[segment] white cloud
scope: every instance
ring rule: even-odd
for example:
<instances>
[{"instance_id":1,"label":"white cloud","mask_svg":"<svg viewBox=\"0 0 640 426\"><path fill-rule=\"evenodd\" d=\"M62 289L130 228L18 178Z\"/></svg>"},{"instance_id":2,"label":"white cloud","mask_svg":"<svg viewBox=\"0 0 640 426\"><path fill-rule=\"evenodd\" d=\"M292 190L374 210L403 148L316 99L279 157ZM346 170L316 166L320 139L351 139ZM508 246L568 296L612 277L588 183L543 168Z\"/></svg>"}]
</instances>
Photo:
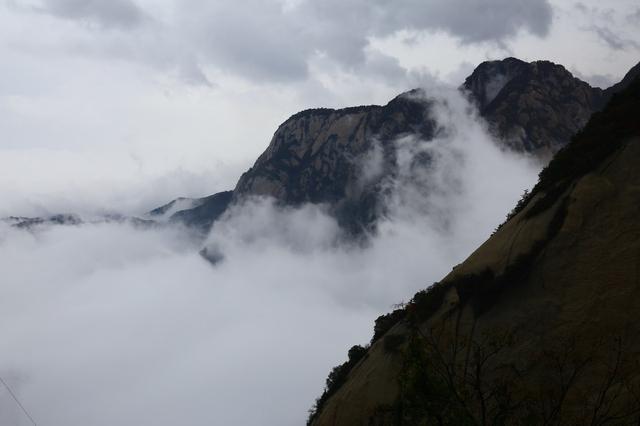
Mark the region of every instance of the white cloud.
<instances>
[{"instance_id":1,"label":"white cloud","mask_svg":"<svg viewBox=\"0 0 640 426\"><path fill-rule=\"evenodd\" d=\"M361 69L367 64L365 51L371 37L385 37L403 30L425 32L444 31L463 43L492 42L502 43L525 30L540 37L548 34L553 10L547 0L422 1L402 0L392 4L360 0L338 1L333 0L286 2L280 0L233 2L205 2L197 0L186 2L164 2L175 12L171 14L155 12L160 8L156 3L146 2L139 6L130 0L111 1L106 3L92 0L43 0L40 4L30 8L63 19L97 24L97 28L88 26L92 36L81 43L128 57L132 60L146 61L161 66L171 65L181 67L185 57L191 68L212 65L222 70L260 81L288 81L306 78L308 74L308 61L318 52L326 54L346 68ZM126 35L111 31L112 27L131 31Z\"/></svg>"},{"instance_id":2,"label":"white cloud","mask_svg":"<svg viewBox=\"0 0 640 426\"><path fill-rule=\"evenodd\" d=\"M380 224L380 232L365 248L342 243L335 223L320 206L280 207L268 200L251 200L215 225L206 245L224 254L224 260L213 267L197 254L198 247L179 229L137 229L126 225L106 224L48 228L27 232L0 225L0 347L0 373L11 385L36 420L51 425L176 424L301 425L330 368L344 360L349 346L370 340L374 318L441 277L489 235L522 193L535 180L536 170L526 160L500 152L458 92L428 90L437 97L438 137L432 141L406 139L400 143L400 179L389 202L389 216ZM0 392L0 421L20 419L16 406ZM434 159L429 169L420 168L422 152Z\"/></svg>"}]
</instances>

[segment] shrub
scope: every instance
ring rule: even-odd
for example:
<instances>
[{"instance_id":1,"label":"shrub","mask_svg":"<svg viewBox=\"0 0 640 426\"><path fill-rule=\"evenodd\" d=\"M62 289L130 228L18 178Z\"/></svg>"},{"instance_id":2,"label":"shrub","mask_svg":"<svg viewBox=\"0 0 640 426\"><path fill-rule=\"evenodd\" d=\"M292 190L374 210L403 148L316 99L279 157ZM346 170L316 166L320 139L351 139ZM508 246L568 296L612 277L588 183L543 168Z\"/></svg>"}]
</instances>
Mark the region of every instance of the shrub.
<instances>
[{"instance_id":1,"label":"shrub","mask_svg":"<svg viewBox=\"0 0 640 426\"><path fill-rule=\"evenodd\" d=\"M371 340L371 345L380 338L389 330L396 324L405 317L406 313L404 309L397 309L390 313L382 315L375 320L374 330L374 334Z\"/></svg>"},{"instance_id":2,"label":"shrub","mask_svg":"<svg viewBox=\"0 0 640 426\"><path fill-rule=\"evenodd\" d=\"M406 336L402 334L391 334L385 336L383 340L383 347L386 352L391 353L396 352L400 345L404 343L406 339Z\"/></svg>"},{"instance_id":3,"label":"shrub","mask_svg":"<svg viewBox=\"0 0 640 426\"><path fill-rule=\"evenodd\" d=\"M355 345L348 350L348 361L340 365L333 368L326 379L326 386L324 391L320 397L316 399L314 406L309 411L309 416L307 421L307 425L311 424L319 414L327 400L344 384L350 372L357 363L366 356L367 348L363 347L359 345Z\"/></svg>"}]
</instances>

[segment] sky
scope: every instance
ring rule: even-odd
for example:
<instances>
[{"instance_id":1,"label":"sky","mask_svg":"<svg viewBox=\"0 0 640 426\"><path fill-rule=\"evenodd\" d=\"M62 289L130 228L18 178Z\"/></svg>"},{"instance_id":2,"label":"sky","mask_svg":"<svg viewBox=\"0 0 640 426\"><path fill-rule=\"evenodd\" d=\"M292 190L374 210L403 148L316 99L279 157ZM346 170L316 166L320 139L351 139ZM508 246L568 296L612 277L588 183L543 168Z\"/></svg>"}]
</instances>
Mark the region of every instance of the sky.
<instances>
[{"instance_id":1,"label":"sky","mask_svg":"<svg viewBox=\"0 0 640 426\"><path fill-rule=\"evenodd\" d=\"M402 0L391 2L363 0L247 0L242 2L190 0L1 0L0 5L0 165L2 171L0 215L32 215L59 211L140 213L178 196L202 196L233 187L240 176L266 147L277 126L296 111L313 107L340 107L372 103L383 104L402 91L436 82L457 86L481 61L513 56L526 60L548 59L558 62L594 85L606 86L616 81L640 58L640 8L634 0L595 1L535 0Z\"/></svg>"},{"instance_id":2,"label":"sky","mask_svg":"<svg viewBox=\"0 0 640 426\"><path fill-rule=\"evenodd\" d=\"M4 0L0 10L0 216L67 212L89 215L107 212L139 214L179 196L201 196L231 188L267 145L277 126L293 113L306 108L381 103L412 87L426 87L440 131L430 142L411 134L398 140L398 172L385 200L389 212L364 248L341 243L339 227L321 206L280 207L265 199L246 200L217 222L203 243L180 227L142 229L118 223L87 223L79 226L39 227L29 232L0 223L0 374L40 425L298 425L304 420L331 367L345 361L349 346L369 342L375 318L444 276L489 236L524 192L535 183L540 165L502 150L455 87L483 60L515 56L525 60L552 59L593 84L606 86L620 79L639 58L640 7L632 1L576 2L529 0L396 0L265 0L229 1L109 0ZM0 424L22 426L30 424L5 389L0 388ZM213 266L197 253L204 246L223 255L224 261ZM423 171L410 166L426 152L434 161ZM361 161L375 161L375 151Z\"/></svg>"}]
</instances>

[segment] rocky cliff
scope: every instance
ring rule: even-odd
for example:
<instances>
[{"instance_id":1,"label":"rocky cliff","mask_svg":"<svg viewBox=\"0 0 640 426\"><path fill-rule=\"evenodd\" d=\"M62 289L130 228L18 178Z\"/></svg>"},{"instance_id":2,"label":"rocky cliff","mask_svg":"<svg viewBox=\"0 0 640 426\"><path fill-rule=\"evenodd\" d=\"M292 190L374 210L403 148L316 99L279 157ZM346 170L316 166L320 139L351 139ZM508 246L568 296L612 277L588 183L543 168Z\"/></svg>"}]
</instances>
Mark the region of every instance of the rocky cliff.
<instances>
[{"instance_id":1,"label":"rocky cliff","mask_svg":"<svg viewBox=\"0 0 640 426\"><path fill-rule=\"evenodd\" d=\"M465 81L463 85L477 105L481 114L490 124L495 133L512 149L523 152L529 152L542 157L550 156L567 143L574 134L585 125L590 116L604 105L610 94L599 88L594 88L575 77L561 65L546 61L527 63L514 58L508 58L501 61L490 61L482 63Z\"/></svg>"},{"instance_id":2,"label":"rocky cliff","mask_svg":"<svg viewBox=\"0 0 640 426\"><path fill-rule=\"evenodd\" d=\"M333 370L309 422L314 425L530 425L637 424L640 419L640 257L640 119L640 78L633 79L622 92L614 95L604 110L595 114L568 146L560 151L542 173L534 190L518 204L510 220L468 258L441 281L416 294L406 306L378 320L370 348L354 347L349 354L349 361Z\"/></svg>"}]
</instances>

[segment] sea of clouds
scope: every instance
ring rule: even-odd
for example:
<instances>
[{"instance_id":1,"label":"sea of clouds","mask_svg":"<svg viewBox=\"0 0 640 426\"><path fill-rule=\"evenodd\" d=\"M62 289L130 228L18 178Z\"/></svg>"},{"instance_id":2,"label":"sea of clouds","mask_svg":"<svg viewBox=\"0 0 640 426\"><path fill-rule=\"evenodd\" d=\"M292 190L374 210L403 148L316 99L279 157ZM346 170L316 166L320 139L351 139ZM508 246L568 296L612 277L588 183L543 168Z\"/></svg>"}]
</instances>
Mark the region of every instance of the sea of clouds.
<instances>
[{"instance_id":1,"label":"sea of clouds","mask_svg":"<svg viewBox=\"0 0 640 426\"><path fill-rule=\"evenodd\" d=\"M435 102L435 115L440 128L432 142L409 136L398 140L398 175L388 183L387 213L365 246L341 242L339 227L322 206L279 207L270 199L250 199L235 207L216 223L204 243L179 227L138 228L126 223L103 223L18 229L0 221L0 373L39 425L297 425L302 424L331 367L344 361L350 345L368 343L375 318L439 279L484 241L512 208L524 190L535 183L539 165L529 159L502 151L464 98L456 91L428 89ZM0 425L30 425L8 393L0 387ZM203 245L224 257L215 266L198 254ZM422 167L414 159L428 154L430 167ZM376 162L376 154L362 160Z\"/></svg>"}]
</instances>

